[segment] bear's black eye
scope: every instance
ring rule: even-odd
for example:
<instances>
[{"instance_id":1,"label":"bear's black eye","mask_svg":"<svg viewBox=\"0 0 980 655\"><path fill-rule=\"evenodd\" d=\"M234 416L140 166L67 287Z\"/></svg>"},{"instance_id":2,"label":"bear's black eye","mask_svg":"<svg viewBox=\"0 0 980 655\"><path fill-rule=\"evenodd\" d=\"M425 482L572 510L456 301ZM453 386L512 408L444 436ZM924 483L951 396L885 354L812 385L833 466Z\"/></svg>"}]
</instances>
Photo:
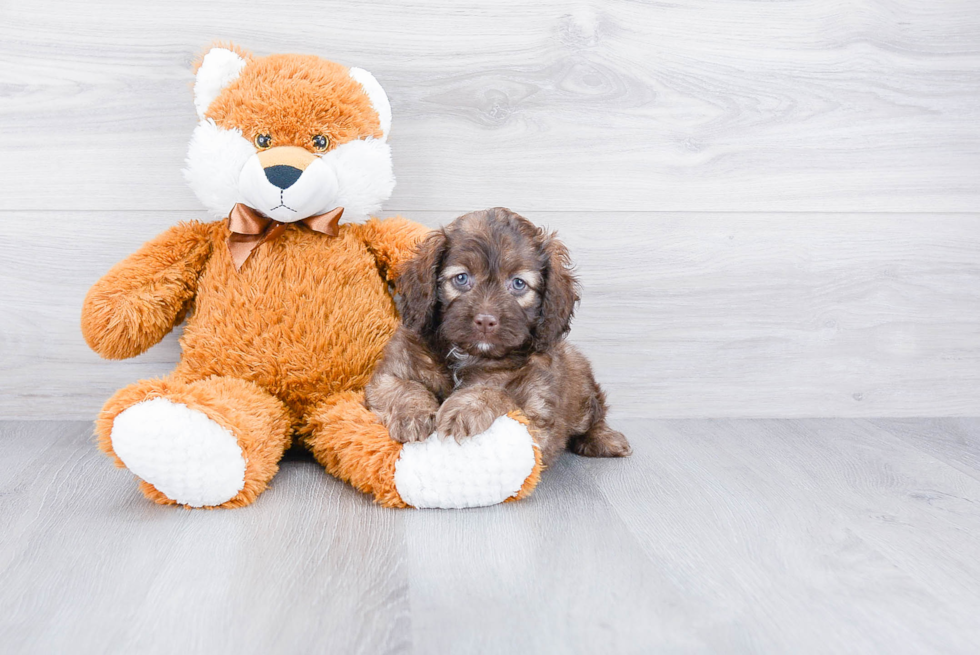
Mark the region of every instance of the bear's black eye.
<instances>
[{"instance_id":1,"label":"bear's black eye","mask_svg":"<svg viewBox=\"0 0 980 655\"><path fill-rule=\"evenodd\" d=\"M255 137L254 142L255 146L260 149L267 149L271 147L272 143L272 139L270 135L266 134L259 134Z\"/></svg>"},{"instance_id":2,"label":"bear's black eye","mask_svg":"<svg viewBox=\"0 0 980 655\"><path fill-rule=\"evenodd\" d=\"M329 144L329 140L326 136L320 135L316 135L312 137L312 141L315 149L318 151L324 151L328 148Z\"/></svg>"}]
</instances>

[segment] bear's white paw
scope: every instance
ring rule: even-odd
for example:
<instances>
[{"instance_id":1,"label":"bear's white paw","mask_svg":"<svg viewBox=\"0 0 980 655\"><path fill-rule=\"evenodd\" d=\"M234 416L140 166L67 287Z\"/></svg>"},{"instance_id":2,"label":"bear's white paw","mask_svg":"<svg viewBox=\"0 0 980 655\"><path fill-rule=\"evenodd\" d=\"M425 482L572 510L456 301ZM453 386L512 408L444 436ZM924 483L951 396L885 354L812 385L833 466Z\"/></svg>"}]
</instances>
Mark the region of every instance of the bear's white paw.
<instances>
[{"instance_id":1,"label":"bear's white paw","mask_svg":"<svg viewBox=\"0 0 980 655\"><path fill-rule=\"evenodd\" d=\"M246 462L235 436L201 412L163 398L155 398L130 406L115 418L111 434L112 449L133 473L176 502L191 507L213 506L221 504L236 496L244 486Z\"/></svg>"},{"instance_id":2,"label":"bear's white paw","mask_svg":"<svg viewBox=\"0 0 980 655\"><path fill-rule=\"evenodd\" d=\"M517 494L535 466L534 442L527 428L519 422L506 416L500 416L486 432L465 439L459 444L453 438L442 439L435 433L422 442L405 443L396 464L395 479L396 490L405 502L417 508L460 508L484 506L497 504Z\"/></svg>"}]
</instances>

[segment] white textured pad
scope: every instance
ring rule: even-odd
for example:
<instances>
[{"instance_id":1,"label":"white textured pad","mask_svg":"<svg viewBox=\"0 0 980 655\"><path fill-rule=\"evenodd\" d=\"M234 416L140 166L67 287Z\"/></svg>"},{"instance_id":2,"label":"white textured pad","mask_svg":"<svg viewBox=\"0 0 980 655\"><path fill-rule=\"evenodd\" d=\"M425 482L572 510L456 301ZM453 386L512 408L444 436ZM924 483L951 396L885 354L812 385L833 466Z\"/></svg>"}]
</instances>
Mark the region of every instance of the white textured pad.
<instances>
[{"instance_id":1,"label":"white textured pad","mask_svg":"<svg viewBox=\"0 0 980 655\"><path fill-rule=\"evenodd\" d=\"M243 487L246 463L235 436L201 412L163 398L156 398L135 404L122 412L115 418L111 434L112 449L132 472L178 503L193 507L218 505L236 496Z\"/></svg>"},{"instance_id":2,"label":"white textured pad","mask_svg":"<svg viewBox=\"0 0 980 655\"><path fill-rule=\"evenodd\" d=\"M396 489L405 502L417 508L460 508L486 506L499 503L516 494L533 470L535 463L534 447L532 437L525 426L512 418L502 416L497 419L488 430L458 443L453 438L441 439L435 433L422 442L405 444L396 465L395 478Z\"/></svg>"}]
</instances>

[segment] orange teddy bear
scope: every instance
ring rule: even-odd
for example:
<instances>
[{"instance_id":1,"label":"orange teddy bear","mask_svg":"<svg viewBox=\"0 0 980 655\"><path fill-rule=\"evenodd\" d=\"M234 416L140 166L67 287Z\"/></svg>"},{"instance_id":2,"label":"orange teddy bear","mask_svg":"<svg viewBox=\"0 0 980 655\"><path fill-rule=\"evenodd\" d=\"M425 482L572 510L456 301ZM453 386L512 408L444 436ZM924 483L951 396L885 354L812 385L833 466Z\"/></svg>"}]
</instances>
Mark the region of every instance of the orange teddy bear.
<instances>
[{"instance_id":1,"label":"orange teddy bear","mask_svg":"<svg viewBox=\"0 0 980 655\"><path fill-rule=\"evenodd\" d=\"M181 359L171 376L138 382L117 392L104 407L95 425L101 449L140 478L143 494L158 503L200 507L235 507L250 504L267 487L285 450L297 439L331 473L389 506L460 507L491 504L528 495L537 483L542 464L523 416L501 417L488 431L461 444L436 438L404 446L390 439L384 427L363 405L363 389L400 319L388 288L426 228L403 219L369 219L395 187L387 138L392 114L383 89L370 73L311 56L279 55L257 58L233 46L213 46L197 65L193 99L200 119L191 141L184 173L190 186L218 221L179 223L109 270L91 289L84 302L81 328L88 344L104 358L121 359L136 356L155 344L186 317ZM341 217L367 222L338 224Z\"/></svg>"}]
</instances>

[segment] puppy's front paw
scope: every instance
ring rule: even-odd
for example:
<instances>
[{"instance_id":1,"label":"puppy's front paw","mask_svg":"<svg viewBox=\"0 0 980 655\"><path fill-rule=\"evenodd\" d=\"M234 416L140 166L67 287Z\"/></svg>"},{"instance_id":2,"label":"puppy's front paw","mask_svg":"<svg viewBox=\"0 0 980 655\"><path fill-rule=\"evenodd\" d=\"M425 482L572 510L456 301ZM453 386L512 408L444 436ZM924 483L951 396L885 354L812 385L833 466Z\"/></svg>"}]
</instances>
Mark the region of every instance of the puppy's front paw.
<instances>
[{"instance_id":1,"label":"puppy's front paw","mask_svg":"<svg viewBox=\"0 0 980 655\"><path fill-rule=\"evenodd\" d=\"M457 400L451 396L441 407L436 417L436 426L438 434L443 437L453 436L458 443L463 439L486 431L500 414L492 407L480 404L472 399L461 398Z\"/></svg>"},{"instance_id":2,"label":"puppy's front paw","mask_svg":"<svg viewBox=\"0 0 980 655\"><path fill-rule=\"evenodd\" d=\"M401 443L407 443L423 441L433 433L436 422L436 415L434 411L421 410L417 412L394 414L386 424L391 438Z\"/></svg>"}]
</instances>

